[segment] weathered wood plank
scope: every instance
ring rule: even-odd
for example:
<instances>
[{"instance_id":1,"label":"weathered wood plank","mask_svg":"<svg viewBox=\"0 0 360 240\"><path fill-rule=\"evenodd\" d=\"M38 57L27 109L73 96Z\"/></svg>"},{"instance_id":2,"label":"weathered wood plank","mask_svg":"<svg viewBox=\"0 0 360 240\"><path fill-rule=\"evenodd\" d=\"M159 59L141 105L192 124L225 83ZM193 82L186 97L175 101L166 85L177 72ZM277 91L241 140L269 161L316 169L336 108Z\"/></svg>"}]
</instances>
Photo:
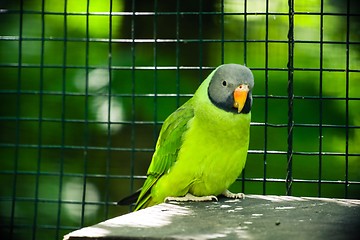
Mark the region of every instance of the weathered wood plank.
<instances>
[{"instance_id":1,"label":"weathered wood plank","mask_svg":"<svg viewBox=\"0 0 360 240\"><path fill-rule=\"evenodd\" d=\"M315 239L358 239L360 230L360 200L316 198L307 198L280 196L247 195L245 200L219 199L219 202L166 203L111 219L98 224L75 231L64 236L64 240L85 239L89 240L98 239L181 239L304 239L308 240Z\"/></svg>"}]
</instances>

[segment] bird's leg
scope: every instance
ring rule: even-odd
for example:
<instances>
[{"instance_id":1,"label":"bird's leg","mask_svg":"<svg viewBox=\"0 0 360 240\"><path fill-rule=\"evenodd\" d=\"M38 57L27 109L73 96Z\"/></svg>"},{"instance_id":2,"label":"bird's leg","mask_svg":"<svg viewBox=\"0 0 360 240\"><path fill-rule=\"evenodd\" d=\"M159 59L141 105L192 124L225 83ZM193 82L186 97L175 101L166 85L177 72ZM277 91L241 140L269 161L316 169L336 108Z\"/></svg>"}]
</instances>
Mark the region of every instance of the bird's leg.
<instances>
[{"instance_id":1,"label":"bird's leg","mask_svg":"<svg viewBox=\"0 0 360 240\"><path fill-rule=\"evenodd\" d=\"M165 202L174 201L183 202L192 201L196 202L205 201L214 201L212 200L218 201L217 197L212 195L208 196L200 196L200 197L192 195L193 194L187 193L185 196L181 197L166 197L164 201Z\"/></svg>"},{"instance_id":2,"label":"bird's leg","mask_svg":"<svg viewBox=\"0 0 360 240\"><path fill-rule=\"evenodd\" d=\"M220 194L228 198L243 199L245 199L245 194L241 193L233 193L226 189L227 190L223 190L225 191Z\"/></svg>"}]
</instances>

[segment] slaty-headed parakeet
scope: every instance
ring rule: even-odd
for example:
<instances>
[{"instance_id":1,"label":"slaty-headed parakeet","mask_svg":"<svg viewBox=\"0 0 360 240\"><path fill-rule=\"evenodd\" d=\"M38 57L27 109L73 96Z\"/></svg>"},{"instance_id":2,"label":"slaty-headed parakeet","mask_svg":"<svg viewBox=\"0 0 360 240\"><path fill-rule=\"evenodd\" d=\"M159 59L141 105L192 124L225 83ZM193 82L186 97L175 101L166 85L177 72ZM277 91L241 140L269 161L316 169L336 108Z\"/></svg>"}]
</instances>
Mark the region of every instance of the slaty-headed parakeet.
<instances>
[{"instance_id":1,"label":"slaty-headed parakeet","mask_svg":"<svg viewBox=\"0 0 360 240\"><path fill-rule=\"evenodd\" d=\"M243 198L243 193L235 194L227 190L241 173L245 164L248 150L252 100L252 90L254 86L254 81L252 73L247 67L236 64L225 64L218 67L205 79L191 98L168 117L163 124L147 174L147 178L141 190L139 191L135 210L140 209L164 202L165 200L188 201L217 200L216 196L221 195L233 198Z\"/></svg>"}]
</instances>

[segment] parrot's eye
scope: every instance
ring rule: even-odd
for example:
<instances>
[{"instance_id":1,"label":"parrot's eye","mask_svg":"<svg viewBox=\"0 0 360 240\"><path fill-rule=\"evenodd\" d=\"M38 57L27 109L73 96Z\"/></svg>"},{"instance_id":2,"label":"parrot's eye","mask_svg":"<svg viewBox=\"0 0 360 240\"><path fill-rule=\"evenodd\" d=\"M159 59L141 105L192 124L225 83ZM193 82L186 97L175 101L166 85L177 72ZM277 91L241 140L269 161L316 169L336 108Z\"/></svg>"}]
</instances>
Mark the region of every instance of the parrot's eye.
<instances>
[{"instance_id":1,"label":"parrot's eye","mask_svg":"<svg viewBox=\"0 0 360 240\"><path fill-rule=\"evenodd\" d=\"M227 82L224 80L222 83L223 86L227 86Z\"/></svg>"}]
</instances>

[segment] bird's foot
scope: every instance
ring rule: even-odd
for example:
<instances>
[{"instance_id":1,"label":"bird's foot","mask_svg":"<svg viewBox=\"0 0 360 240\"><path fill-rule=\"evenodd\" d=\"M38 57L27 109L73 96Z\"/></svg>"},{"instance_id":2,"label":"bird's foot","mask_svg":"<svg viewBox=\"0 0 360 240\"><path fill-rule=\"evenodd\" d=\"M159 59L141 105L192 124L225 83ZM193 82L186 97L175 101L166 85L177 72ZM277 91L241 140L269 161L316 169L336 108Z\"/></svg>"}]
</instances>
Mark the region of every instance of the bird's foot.
<instances>
[{"instance_id":1,"label":"bird's foot","mask_svg":"<svg viewBox=\"0 0 360 240\"><path fill-rule=\"evenodd\" d=\"M181 197L166 197L164 201L165 202L175 201L180 202L185 202L192 201L196 202L207 201L218 201L217 197L212 195L208 196L195 196L189 193L188 192L185 196Z\"/></svg>"},{"instance_id":2,"label":"bird's foot","mask_svg":"<svg viewBox=\"0 0 360 240\"><path fill-rule=\"evenodd\" d=\"M222 195L228 198L243 199L245 199L245 194L241 193L233 193L226 189L221 195Z\"/></svg>"}]
</instances>

